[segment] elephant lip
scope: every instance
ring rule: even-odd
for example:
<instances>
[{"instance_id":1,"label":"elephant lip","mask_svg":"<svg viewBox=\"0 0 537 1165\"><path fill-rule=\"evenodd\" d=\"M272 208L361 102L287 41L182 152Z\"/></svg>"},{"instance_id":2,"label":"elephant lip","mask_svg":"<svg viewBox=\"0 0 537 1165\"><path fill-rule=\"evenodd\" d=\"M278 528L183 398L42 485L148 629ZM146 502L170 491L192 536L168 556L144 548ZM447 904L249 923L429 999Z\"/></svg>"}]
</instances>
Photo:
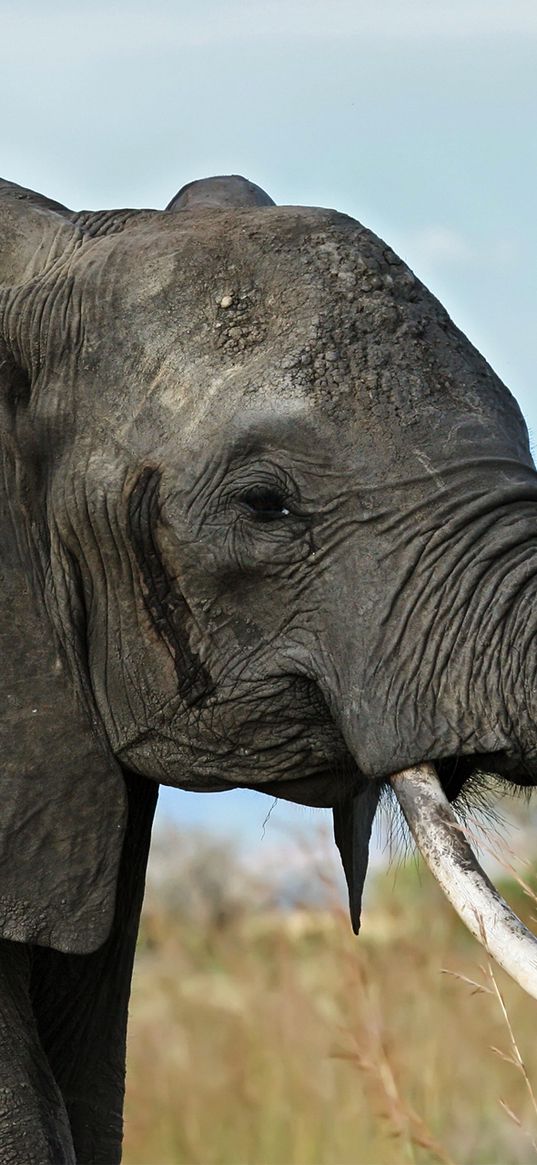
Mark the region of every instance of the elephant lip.
<instances>
[{"instance_id":1,"label":"elephant lip","mask_svg":"<svg viewBox=\"0 0 537 1165\"><path fill-rule=\"evenodd\" d=\"M257 791L302 805L318 808L330 808L352 797L363 788L364 780L350 756L347 762L338 762L336 772L332 768L313 775L272 781L249 786Z\"/></svg>"}]
</instances>

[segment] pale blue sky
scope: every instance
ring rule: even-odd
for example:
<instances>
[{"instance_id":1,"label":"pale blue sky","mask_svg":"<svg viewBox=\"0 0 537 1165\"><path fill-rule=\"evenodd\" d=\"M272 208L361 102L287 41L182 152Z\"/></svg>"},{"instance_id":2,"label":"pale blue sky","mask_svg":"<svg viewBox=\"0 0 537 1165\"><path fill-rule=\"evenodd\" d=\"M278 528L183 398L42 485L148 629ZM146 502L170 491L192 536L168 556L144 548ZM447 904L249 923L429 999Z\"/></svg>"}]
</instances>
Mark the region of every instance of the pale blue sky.
<instances>
[{"instance_id":1,"label":"pale blue sky","mask_svg":"<svg viewBox=\"0 0 537 1165\"><path fill-rule=\"evenodd\" d=\"M78 207L164 205L184 182L211 173L240 172L264 186L277 202L333 206L354 216L386 238L435 292L517 396L537 439L537 400L534 375L537 292L535 207L537 135L537 0L191 0L77 2L1 0L0 15L1 168L3 175ZM270 801L257 794L189 795L165 790L161 809L184 822L198 821L258 841ZM287 821L309 824L313 811L289 808L279 801L268 827Z\"/></svg>"}]
</instances>

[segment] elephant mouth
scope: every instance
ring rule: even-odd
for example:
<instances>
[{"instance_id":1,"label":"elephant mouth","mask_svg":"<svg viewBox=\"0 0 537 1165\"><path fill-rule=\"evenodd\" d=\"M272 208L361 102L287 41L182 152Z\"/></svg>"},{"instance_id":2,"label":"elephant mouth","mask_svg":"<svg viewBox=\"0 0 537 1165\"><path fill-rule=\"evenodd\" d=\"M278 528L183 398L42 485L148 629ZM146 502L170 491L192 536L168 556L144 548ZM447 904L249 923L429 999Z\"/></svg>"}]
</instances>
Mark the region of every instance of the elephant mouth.
<instances>
[{"instance_id":1,"label":"elephant mouth","mask_svg":"<svg viewBox=\"0 0 537 1165\"><path fill-rule=\"evenodd\" d=\"M523 788L535 784L535 778L522 760L502 753L461 755L433 760L441 787L449 803L458 802L466 804L471 808L473 802L477 800L480 808L485 806L487 790L506 786ZM251 786L257 790L300 805L321 808L332 808L345 802L359 793L369 781L362 775L350 754L347 758L339 759L337 765L312 775L274 780ZM381 789L389 784L388 778L377 778L376 783Z\"/></svg>"}]
</instances>

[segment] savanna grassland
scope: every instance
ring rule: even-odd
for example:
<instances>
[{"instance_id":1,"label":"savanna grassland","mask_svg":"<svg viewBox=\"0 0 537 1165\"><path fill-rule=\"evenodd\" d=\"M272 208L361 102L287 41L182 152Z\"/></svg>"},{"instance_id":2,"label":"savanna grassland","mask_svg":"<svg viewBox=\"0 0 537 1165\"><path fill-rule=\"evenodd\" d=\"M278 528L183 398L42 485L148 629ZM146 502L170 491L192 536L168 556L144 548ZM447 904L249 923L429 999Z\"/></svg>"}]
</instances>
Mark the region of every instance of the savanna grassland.
<instances>
[{"instance_id":1,"label":"savanna grassland","mask_svg":"<svg viewBox=\"0 0 537 1165\"><path fill-rule=\"evenodd\" d=\"M319 883L318 905L283 907L271 901L270 886L247 886L231 855L200 841L194 858L147 898L134 981L129 1038L125 1165L421 1165L435 1161L460 1165L519 1165L537 1161L537 1109L531 1086L537 1090L537 1006L498 970L492 979L477 944L467 935L431 879L416 863L377 875L359 941L353 935L322 855L311 868ZM533 926L537 905L513 880L501 887L518 912Z\"/></svg>"}]
</instances>

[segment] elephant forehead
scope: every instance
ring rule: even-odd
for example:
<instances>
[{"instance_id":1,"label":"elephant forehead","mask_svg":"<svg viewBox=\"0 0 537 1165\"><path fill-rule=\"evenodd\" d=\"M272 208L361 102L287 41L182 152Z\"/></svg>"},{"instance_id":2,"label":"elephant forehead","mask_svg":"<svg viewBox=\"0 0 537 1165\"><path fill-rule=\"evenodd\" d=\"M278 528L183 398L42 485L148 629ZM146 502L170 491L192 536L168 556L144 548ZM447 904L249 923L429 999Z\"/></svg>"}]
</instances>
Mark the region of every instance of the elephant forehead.
<instances>
[{"instance_id":1,"label":"elephant forehead","mask_svg":"<svg viewBox=\"0 0 537 1165\"><path fill-rule=\"evenodd\" d=\"M97 292L99 300L112 299L127 312L140 308L149 323L148 306L156 316L161 309L170 322L170 313L185 326L185 317L204 320L213 327L215 342L225 351L235 351L241 342L254 343L263 338L263 329L251 325L262 314L275 324L292 325L311 310L339 298L352 304L357 292L393 294L396 286L404 298L410 287L419 286L413 275L380 240L358 223L334 212L299 208L272 208L259 212L157 214L116 237L94 240L80 261L85 285Z\"/></svg>"},{"instance_id":2,"label":"elephant forehead","mask_svg":"<svg viewBox=\"0 0 537 1165\"><path fill-rule=\"evenodd\" d=\"M117 294L113 315L147 341L152 336L158 348L178 346L192 355L213 350L224 365L265 344L279 350L287 368L301 377L306 387L314 381L319 392L333 390L337 383L348 384L349 375L364 367L363 343L372 333L386 347L388 334L401 322L401 305L420 303L421 315L428 295L409 269L381 241L357 223L333 212L272 208L261 213L201 214L188 224L171 222L175 216L159 216L137 234L133 231L121 246L123 253L111 266Z\"/></svg>"},{"instance_id":3,"label":"elephant forehead","mask_svg":"<svg viewBox=\"0 0 537 1165\"><path fill-rule=\"evenodd\" d=\"M219 375L246 372L254 355L255 382L240 374L247 390L279 395L293 388L317 407L337 418L345 408L369 417L383 427L390 416L404 427L423 421L424 407L437 418L456 413L513 413L512 401L490 369L452 323L444 309L386 244L353 220L331 211L273 207L241 211L155 214L113 240L103 239L105 270L93 251L93 278L98 294L89 296L99 313L105 308L114 325L99 332L105 339L103 355L133 368L142 393L167 361L171 376L182 376L200 360L211 360Z\"/></svg>"}]
</instances>

